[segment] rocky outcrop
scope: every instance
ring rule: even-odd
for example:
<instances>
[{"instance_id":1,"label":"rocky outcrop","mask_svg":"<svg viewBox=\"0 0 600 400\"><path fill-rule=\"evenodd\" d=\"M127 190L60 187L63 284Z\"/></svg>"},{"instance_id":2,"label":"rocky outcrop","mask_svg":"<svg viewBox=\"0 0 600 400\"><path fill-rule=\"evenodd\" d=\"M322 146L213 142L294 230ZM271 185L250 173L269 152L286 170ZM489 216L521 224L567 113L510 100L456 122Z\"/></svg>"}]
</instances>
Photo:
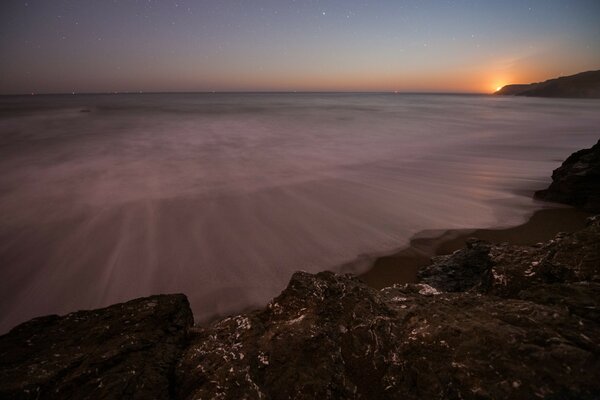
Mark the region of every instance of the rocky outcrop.
<instances>
[{"instance_id":1,"label":"rocky outcrop","mask_svg":"<svg viewBox=\"0 0 600 400\"><path fill-rule=\"evenodd\" d=\"M572 205L591 212L600 212L600 140L593 147L576 152L569 156L558 169L554 170L552 177L552 182L549 188L535 193L536 198Z\"/></svg>"},{"instance_id":2,"label":"rocky outcrop","mask_svg":"<svg viewBox=\"0 0 600 400\"><path fill-rule=\"evenodd\" d=\"M469 290L478 289L485 292L493 283L492 269L493 263L489 256L490 248L490 244L483 241L471 238L466 241L466 248L457 251L451 255L435 257L433 263L421 269L418 273L420 281L428 284L440 290L448 292L461 292Z\"/></svg>"},{"instance_id":3,"label":"rocky outcrop","mask_svg":"<svg viewBox=\"0 0 600 400\"><path fill-rule=\"evenodd\" d=\"M465 288L465 292L491 295L507 298L519 298L523 291L541 287L550 288L548 285L581 284L586 287L600 283L600 217L588 218L588 226L584 229L571 234L560 233L552 240L532 246L519 246L506 243L493 244L472 238L467 248L457 251L453 255L434 257L431 265L418 272L421 281L439 290L450 290L463 282L465 271L475 271L479 273L469 275L471 285Z\"/></svg>"},{"instance_id":4,"label":"rocky outcrop","mask_svg":"<svg viewBox=\"0 0 600 400\"><path fill-rule=\"evenodd\" d=\"M499 95L509 95L539 97L553 97L576 98L600 98L600 70L595 71L589 71L569 76L552 79L543 82L527 84L521 84L507 85L503 87L494 94Z\"/></svg>"},{"instance_id":5,"label":"rocky outcrop","mask_svg":"<svg viewBox=\"0 0 600 400\"><path fill-rule=\"evenodd\" d=\"M431 265L420 270L418 275L421 281L439 290L455 292L460 291L506 297L517 298L521 292L535 286L558 284L573 284L585 281L586 287L595 282L600 282L600 217L588 218L588 228L571 234L560 233L552 240L532 246L517 246L506 243L494 244L475 239L469 239L466 249L461 249L450 255L434 257Z\"/></svg>"},{"instance_id":6,"label":"rocky outcrop","mask_svg":"<svg viewBox=\"0 0 600 400\"><path fill-rule=\"evenodd\" d=\"M600 295L600 220L591 220L587 229L572 235L560 235L550 242L529 247L471 241L469 247L450 256L437 258L434 264L422 273L424 283L396 286L376 291L349 275L295 273L287 289L263 310L227 318L200 331L184 354L176 370L177 396L183 399L206 398L238 399L382 398L422 399L439 398L473 399L548 398L572 399L599 398L600 390L597 373L600 369L600 324L597 300Z\"/></svg>"},{"instance_id":7,"label":"rocky outcrop","mask_svg":"<svg viewBox=\"0 0 600 400\"><path fill-rule=\"evenodd\" d=\"M161 295L131 301L92 311L80 311L61 317L53 315L34 319L18 326L0 338L0 399L172 399L172 376L174 367L187 340L187 333L194 321L185 295Z\"/></svg>"},{"instance_id":8,"label":"rocky outcrop","mask_svg":"<svg viewBox=\"0 0 600 400\"><path fill-rule=\"evenodd\" d=\"M0 338L0 398L89 399L104 398L201 399L517 399L524 398L571 399L600 399L600 306L600 218L594 218L584 230L571 234L560 234L548 242L526 247L470 240L467 247L448 256L438 257L419 274L423 283L398 285L379 290L367 286L355 277L324 272L315 275L302 272L294 274L287 288L263 309L225 318L208 326L191 328L192 316L184 295L154 296L98 310L38 318L17 327Z\"/></svg>"}]
</instances>

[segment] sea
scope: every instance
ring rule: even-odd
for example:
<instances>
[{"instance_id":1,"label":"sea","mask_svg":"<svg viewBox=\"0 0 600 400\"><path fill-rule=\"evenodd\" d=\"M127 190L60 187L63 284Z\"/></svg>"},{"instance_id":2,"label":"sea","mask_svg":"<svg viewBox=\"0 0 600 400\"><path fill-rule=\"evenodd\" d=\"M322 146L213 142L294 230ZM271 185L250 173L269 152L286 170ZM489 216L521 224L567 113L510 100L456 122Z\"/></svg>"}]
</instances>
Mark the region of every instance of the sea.
<instances>
[{"instance_id":1,"label":"sea","mask_svg":"<svg viewBox=\"0 0 600 400\"><path fill-rule=\"evenodd\" d=\"M0 96L0 334L32 317L100 307L142 296L166 293L185 293L190 301L197 323L265 304L283 290L294 270L363 273L375 257L402 249L413 235L425 230L514 226L523 222L536 210L549 205L531 199L533 191L548 186L551 174L571 152L594 145L600 137L600 101L469 95L369 93L176 93L172 94L127 94Z\"/></svg>"}]
</instances>

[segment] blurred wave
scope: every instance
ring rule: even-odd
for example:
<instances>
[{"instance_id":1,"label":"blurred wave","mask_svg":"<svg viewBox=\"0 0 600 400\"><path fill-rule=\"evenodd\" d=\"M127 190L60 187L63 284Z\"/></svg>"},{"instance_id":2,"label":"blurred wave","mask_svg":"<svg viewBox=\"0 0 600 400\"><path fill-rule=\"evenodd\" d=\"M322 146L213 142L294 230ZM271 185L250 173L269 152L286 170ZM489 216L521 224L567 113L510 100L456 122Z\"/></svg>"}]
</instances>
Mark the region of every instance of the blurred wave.
<instances>
[{"instance_id":1,"label":"blurred wave","mask_svg":"<svg viewBox=\"0 0 600 400\"><path fill-rule=\"evenodd\" d=\"M329 270L363 256L387 252L403 245L416 232L427 229L503 226L519 223L542 204L530 200L531 191L547 185L550 173L569 153L592 144L600 137L600 101L494 97L455 95L325 94L173 94L0 97L0 332L34 316L102 306L135 297L158 293L185 292L191 300L197 321L265 302L282 290L294 270Z\"/></svg>"}]
</instances>

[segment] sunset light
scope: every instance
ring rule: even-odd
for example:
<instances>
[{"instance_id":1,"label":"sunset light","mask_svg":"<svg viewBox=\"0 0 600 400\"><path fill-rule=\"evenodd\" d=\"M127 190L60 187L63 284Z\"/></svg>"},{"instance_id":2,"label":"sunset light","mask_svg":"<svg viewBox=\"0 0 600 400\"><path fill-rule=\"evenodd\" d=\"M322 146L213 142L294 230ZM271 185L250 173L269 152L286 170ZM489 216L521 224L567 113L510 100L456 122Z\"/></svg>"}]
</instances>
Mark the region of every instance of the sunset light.
<instances>
[{"instance_id":1,"label":"sunset light","mask_svg":"<svg viewBox=\"0 0 600 400\"><path fill-rule=\"evenodd\" d=\"M600 260L600 200L600 0L259 0L60 0L0 0L0 299L0 398L185 400L198 398L325 399L400 399L479 398L503 400L535 398L600 398Z\"/></svg>"}]
</instances>

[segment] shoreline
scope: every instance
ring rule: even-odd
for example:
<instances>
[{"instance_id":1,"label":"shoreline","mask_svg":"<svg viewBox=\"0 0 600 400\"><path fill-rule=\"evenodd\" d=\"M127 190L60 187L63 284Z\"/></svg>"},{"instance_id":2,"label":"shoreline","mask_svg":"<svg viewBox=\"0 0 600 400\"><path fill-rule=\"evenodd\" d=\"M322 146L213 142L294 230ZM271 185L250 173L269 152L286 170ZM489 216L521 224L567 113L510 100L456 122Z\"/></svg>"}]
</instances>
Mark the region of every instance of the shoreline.
<instances>
[{"instance_id":1,"label":"shoreline","mask_svg":"<svg viewBox=\"0 0 600 400\"><path fill-rule=\"evenodd\" d=\"M476 238L493 243L507 242L512 245L530 245L551 240L560 232L570 233L582 229L586 226L586 219L596 214L558 203L547 203L544 207L536 210L524 222L514 226L494 228L450 229L439 229L423 230L416 233L409 239L409 244L383 255L363 256L343 264L340 267L322 270L340 274L348 273L364 282L367 286L380 290L398 284L412 284L419 283L417 276L418 271L432 263L432 257L447 255L464 248L468 238ZM247 313L262 309L264 305L252 304L234 313L217 313L204 320L194 322L194 328L205 328L218 321L236 314ZM357 266L365 263L371 264L364 272L356 273L351 271Z\"/></svg>"},{"instance_id":2,"label":"shoreline","mask_svg":"<svg viewBox=\"0 0 600 400\"><path fill-rule=\"evenodd\" d=\"M532 214L526 222L512 227L502 228L459 229L439 230L427 230L419 232L412 236L408 245L400 250L391 254L374 258L373 264L366 272L355 275L367 285L376 289L381 289L396 284L417 283L417 274L418 270L430 264L432 257L449 254L464 247L467 239L472 237L491 242L498 243L505 242L515 245L530 245L550 240L559 232L572 232L585 227L585 220L594 214L574 208L556 204L556 207L539 209Z\"/></svg>"},{"instance_id":3,"label":"shoreline","mask_svg":"<svg viewBox=\"0 0 600 400\"><path fill-rule=\"evenodd\" d=\"M190 303L184 294L157 295L135 299L104 308L36 318L0 337L0 398L121 398L132 391L144 398L171 399L212 398L292 398L297 393L306 394L301 398L473 398L498 399L549 397L596 399L600 393L596 370L600 337L597 302L600 284L600 217L589 218L585 228L532 246L489 244L475 241L450 256L436 259L421 283L374 289L350 274L295 272L284 290L261 309L229 316L203 328L194 327ZM530 235L519 240L530 242L565 226L565 218L579 217L572 208L538 210L527 223L512 228L463 232L441 243L451 247L467 235Z\"/></svg>"}]
</instances>

